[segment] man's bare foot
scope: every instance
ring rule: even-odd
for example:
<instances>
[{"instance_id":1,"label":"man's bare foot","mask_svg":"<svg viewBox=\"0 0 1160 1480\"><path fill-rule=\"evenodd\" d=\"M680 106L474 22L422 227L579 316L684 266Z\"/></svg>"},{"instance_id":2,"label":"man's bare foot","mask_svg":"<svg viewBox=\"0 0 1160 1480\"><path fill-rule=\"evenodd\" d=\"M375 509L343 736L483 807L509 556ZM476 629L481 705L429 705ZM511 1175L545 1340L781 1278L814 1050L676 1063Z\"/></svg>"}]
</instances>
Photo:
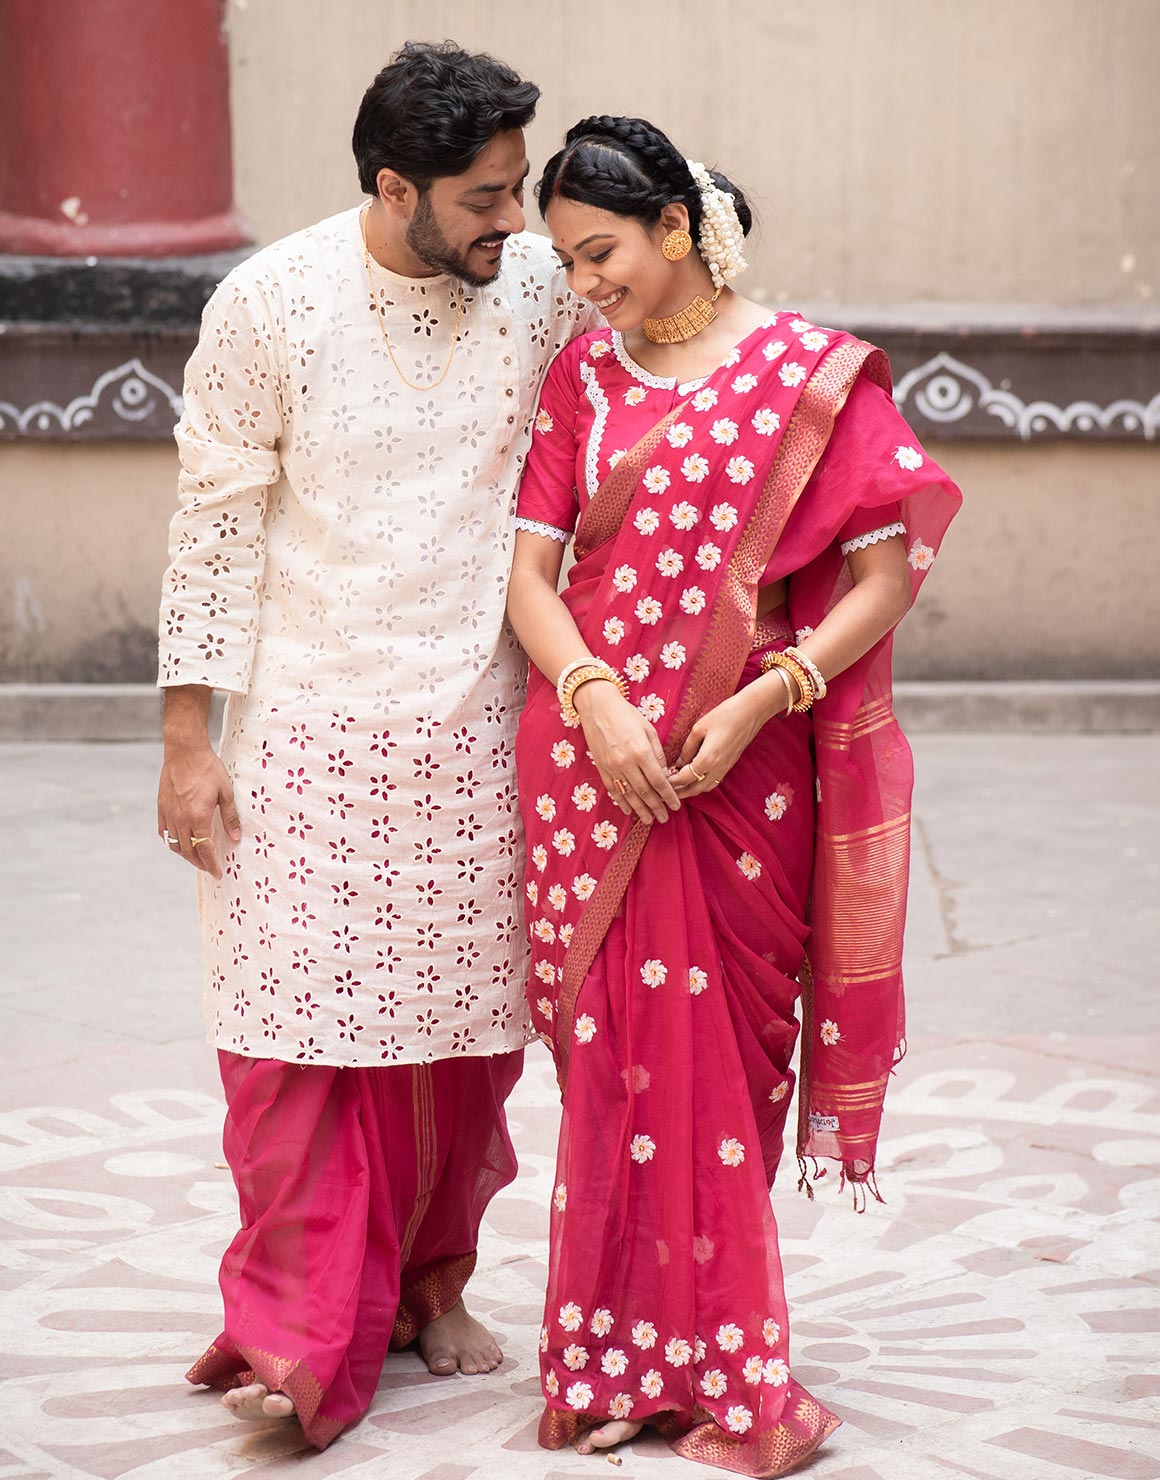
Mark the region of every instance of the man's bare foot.
<instances>
[{"instance_id":1,"label":"man's bare foot","mask_svg":"<svg viewBox=\"0 0 1160 1480\"><path fill-rule=\"evenodd\" d=\"M419 1334L419 1348L432 1375L452 1376L457 1370L468 1375L487 1373L499 1366L503 1358L502 1352L488 1331L466 1311L461 1297L452 1308L426 1326Z\"/></svg>"},{"instance_id":2,"label":"man's bare foot","mask_svg":"<svg viewBox=\"0 0 1160 1480\"><path fill-rule=\"evenodd\" d=\"M294 1401L281 1392L270 1392L263 1384L255 1383L227 1391L221 1399L222 1405L236 1418L248 1421L289 1417L295 1414Z\"/></svg>"},{"instance_id":3,"label":"man's bare foot","mask_svg":"<svg viewBox=\"0 0 1160 1480\"><path fill-rule=\"evenodd\" d=\"M585 1432L575 1440L575 1447L578 1453L589 1454L598 1449L608 1449L631 1440L636 1437L644 1426L642 1421L616 1420L604 1424L594 1429Z\"/></svg>"}]
</instances>

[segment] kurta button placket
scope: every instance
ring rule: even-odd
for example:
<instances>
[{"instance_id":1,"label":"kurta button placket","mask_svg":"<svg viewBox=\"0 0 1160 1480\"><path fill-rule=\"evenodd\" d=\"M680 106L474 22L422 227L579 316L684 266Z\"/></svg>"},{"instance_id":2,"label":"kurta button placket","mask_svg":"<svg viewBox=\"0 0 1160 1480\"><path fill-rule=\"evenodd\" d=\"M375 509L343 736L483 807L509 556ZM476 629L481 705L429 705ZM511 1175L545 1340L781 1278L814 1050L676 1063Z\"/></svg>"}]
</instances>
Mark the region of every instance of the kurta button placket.
<instances>
[{"instance_id":1,"label":"kurta button placket","mask_svg":"<svg viewBox=\"0 0 1160 1480\"><path fill-rule=\"evenodd\" d=\"M509 402L517 397L519 377L520 373L516 355L508 353L497 357L497 390L502 387L504 401ZM498 336L507 337L512 327L512 305L499 295L492 297L489 317ZM499 450L500 456L506 456L511 449L511 432ZM517 419L516 414L507 414L505 423L508 428L514 427Z\"/></svg>"}]
</instances>

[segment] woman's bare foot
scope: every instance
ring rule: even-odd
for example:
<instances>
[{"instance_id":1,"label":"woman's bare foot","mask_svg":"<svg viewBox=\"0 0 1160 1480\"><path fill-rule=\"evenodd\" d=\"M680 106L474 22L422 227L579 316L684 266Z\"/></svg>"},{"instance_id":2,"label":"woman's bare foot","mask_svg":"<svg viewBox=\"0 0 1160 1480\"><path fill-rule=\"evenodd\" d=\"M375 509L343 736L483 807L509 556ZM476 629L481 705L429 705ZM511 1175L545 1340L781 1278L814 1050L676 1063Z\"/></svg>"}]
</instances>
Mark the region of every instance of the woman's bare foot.
<instances>
[{"instance_id":1,"label":"woman's bare foot","mask_svg":"<svg viewBox=\"0 0 1160 1480\"><path fill-rule=\"evenodd\" d=\"M452 1308L426 1326L419 1335L420 1350L432 1375L451 1376L457 1371L470 1375L490 1372L500 1365L504 1356L490 1333L466 1311L461 1297Z\"/></svg>"},{"instance_id":2,"label":"woman's bare foot","mask_svg":"<svg viewBox=\"0 0 1160 1480\"><path fill-rule=\"evenodd\" d=\"M609 1449L633 1439L639 1434L644 1425L642 1421L617 1420L608 1422L594 1429L586 1431L575 1442L575 1447L578 1453L589 1454L599 1449Z\"/></svg>"},{"instance_id":3,"label":"woman's bare foot","mask_svg":"<svg viewBox=\"0 0 1160 1480\"><path fill-rule=\"evenodd\" d=\"M295 1414L293 1400L281 1392L270 1392L267 1387L259 1383L229 1390L221 1398L222 1405L236 1418L248 1421L254 1421L273 1418L286 1418Z\"/></svg>"}]
</instances>

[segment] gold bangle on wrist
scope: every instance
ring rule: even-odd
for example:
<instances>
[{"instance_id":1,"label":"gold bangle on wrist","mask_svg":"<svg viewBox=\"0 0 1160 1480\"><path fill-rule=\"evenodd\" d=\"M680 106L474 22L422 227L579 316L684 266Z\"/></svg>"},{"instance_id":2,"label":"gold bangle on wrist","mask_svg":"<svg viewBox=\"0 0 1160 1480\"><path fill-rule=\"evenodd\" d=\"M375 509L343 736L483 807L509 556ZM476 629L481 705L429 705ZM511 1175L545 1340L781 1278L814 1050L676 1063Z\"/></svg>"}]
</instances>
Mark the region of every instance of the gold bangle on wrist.
<instances>
[{"instance_id":1,"label":"gold bangle on wrist","mask_svg":"<svg viewBox=\"0 0 1160 1480\"><path fill-rule=\"evenodd\" d=\"M779 665L770 665L769 669L763 667L764 673L776 672L781 679L786 698L785 708L777 712L782 717L788 716L792 711L795 700L793 690L787 670Z\"/></svg>"},{"instance_id":2,"label":"gold bangle on wrist","mask_svg":"<svg viewBox=\"0 0 1160 1480\"><path fill-rule=\"evenodd\" d=\"M795 657L786 652L772 651L764 654L760 665L762 673L767 673L776 668L782 669L797 682L801 697L792 704L792 712L803 713L809 710L817 696L815 685L809 670Z\"/></svg>"},{"instance_id":3,"label":"gold bangle on wrist","mask_svg":"<svg viewBox=\"0 0 1160 1480\"><path fill-rule=\"evenodd\" d=\"M575 706L574 695L581 686L590 681L602 680L612 683L624 699L628 699L628 686L625 677L602 660L592 660L575 667L568 673L559 686L558 694L564 724L574 727L580 724L580 716Z\"/></svg>"},{"instance_id":4,"label":"gold bangle on wrist","mask_svg":"<svg viewBox=\"0 0 1160 1480\"><path fill-rule=\"evenodd\" d=\"M558 699L563 703L563 688L568 679L573 673L586 666L590 666L598 661L590 653L585 655L566 664L559 674L556 686Z\"/></svg>"},{"instance_id":5,"label":"gold bangle on wrist","mask_svg":"<svg viewBox=\"0 0 1160 1480\"><path fill-rule=\"evenodd\" d=\"M815 702L824 698L827 690L827 683L819 668L801 648L794 644L785 649L786 654L792 657L806 669L813 683Z\"/></svg>"}]
</instances>

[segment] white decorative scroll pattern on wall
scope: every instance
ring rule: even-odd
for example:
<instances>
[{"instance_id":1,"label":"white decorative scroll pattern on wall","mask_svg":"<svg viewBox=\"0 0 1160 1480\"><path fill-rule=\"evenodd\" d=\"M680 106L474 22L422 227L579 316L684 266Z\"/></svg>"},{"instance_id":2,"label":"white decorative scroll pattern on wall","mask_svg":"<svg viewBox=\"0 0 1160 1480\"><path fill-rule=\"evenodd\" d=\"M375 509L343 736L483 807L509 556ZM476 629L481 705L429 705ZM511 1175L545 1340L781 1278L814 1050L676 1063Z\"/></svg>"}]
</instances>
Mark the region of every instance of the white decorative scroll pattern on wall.
<instances>
[{"instance_id":1,"label":"white decorative scroll pattern on wall","mask_svg":"<svg viewBox=\"0 0 1160 1480\"><path fill-rule=\"evenodd\" d=\"M996 387L984 374L943 351L903 375L894 390L894 400L904 415L910 404L933 425L948 427L968 416L976 407L997 419L1002 426L1026 441L1047 432L1075 436L1115 430L1154 441L1160 421L1160 392L1145 403L1131 399L1117 399L1105 405L1082 399L1062 407L1046 400L1024 401L1003 383Z\"/></svg>"},{"instance_id":2,"label":"white decorative scroll pattern on wall","mask_svg":"<svg viewBox=\"0 0 1160 1480\"><path fill-rule=\"evenodd\" d=\"M1025 400L1013 391L1006 379L996 384L981 371L942 351L900 376L893 395L899 410L913 418L916 413L931 425L928 431L948 430L976 411L996 420L995 435L1012 434L1027 442L1043 437L1087 438L1114 435L1119 439L1155 441L1160 433L1160 391L1148 401L1122 397L1103 404L1086 398L1061 405L1046 399ZM0 399L0 436L40 436L81 431L106 406L121 423L135 425L164 419L167 426L182 414L181 393L136 357L101 374L88 391L62 405L45 398L22 408Z\"/></svg>"},{"instance_id":3,"label":"white decorative scroll pattern on wall","mask_svg":"<svg viewBox=\"0 0 1160 1480\"><path fill-rule=\"evenodd\" d=\"M84 427L105 403L122 422L139 424L167 411L174 422L182 414L181 394L159 376L148 370L137 357L99 375L88 392L62 405L49 400L40 400L20 409L7 401L0 401L0 434L29 434L55 431L72 432Z\"/></svg>"}]
</instances>

